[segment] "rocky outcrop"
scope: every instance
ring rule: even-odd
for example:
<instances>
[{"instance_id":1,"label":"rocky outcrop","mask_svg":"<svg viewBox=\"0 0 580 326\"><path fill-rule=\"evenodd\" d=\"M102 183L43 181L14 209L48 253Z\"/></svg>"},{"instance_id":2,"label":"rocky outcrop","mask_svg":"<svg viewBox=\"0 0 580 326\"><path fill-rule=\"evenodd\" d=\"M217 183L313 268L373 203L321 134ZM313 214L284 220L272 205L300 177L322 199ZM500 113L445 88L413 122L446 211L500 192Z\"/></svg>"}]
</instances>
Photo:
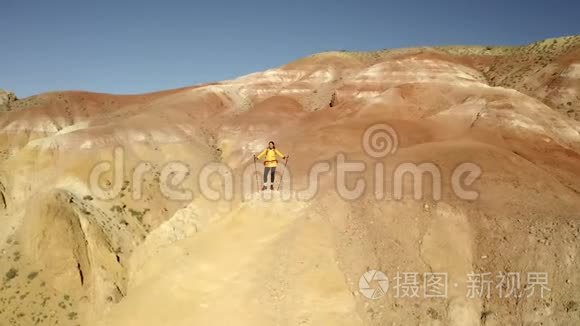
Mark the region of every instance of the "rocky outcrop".
<instances>
[{"instance_id":1,"label":"rocky outcrop","mask_svg":"<svg viewBox=\"0 0 580 326\"><path fill-rule=\"evenodd\" d=\"M0 89L0 112L6 111L10 111L11 109L12 104L18 100L18 99L14 93Z\"/></svg>"}]
</instances>

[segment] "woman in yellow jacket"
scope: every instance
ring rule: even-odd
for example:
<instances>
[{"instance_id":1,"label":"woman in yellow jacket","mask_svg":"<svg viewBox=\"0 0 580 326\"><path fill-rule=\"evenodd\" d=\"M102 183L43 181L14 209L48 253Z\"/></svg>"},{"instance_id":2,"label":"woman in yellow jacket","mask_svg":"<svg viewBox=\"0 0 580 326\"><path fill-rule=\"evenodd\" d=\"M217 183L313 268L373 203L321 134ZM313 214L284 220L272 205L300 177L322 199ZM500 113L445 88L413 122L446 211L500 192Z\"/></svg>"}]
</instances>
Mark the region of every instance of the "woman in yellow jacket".
<instances>
[{"instance_id":1,"label":"woman in yellow jacket","mask_svg":"<svg viewBox=\"0 0 580 326\"><path fill-rule=\"evenodd\" d=\"M265 167L263 178L263 185L262 190L266 190L267 186L268 174L270 174L270 178L271 182L270 189L273 190L273 187L275 178L275 174L276 168L278 164L277 157L278 156L284 159L286 159L290 156L286 156L276 149L274 141L270 141L267 148L262 151L258 156L254 156L254 160L260 160L265 157L264 163Z\"/></svg>"}]
</instances>

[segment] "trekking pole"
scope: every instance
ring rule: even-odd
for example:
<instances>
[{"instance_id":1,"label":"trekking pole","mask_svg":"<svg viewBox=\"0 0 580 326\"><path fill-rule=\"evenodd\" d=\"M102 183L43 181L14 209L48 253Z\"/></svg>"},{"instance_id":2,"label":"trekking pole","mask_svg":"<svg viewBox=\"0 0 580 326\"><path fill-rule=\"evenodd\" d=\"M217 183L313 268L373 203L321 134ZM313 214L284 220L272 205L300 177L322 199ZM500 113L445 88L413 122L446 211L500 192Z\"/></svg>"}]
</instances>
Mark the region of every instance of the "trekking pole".
<instances>
[{"instance_id":1,"label":"trekking pole","mask_svg":"<svg viewBox=\"0 0 580 326\"><path fill-rule=\"evenodd\" d=\"M253 158L254 160L255 174L257 186L257 191L259 191L260 190L259 181L258 173L257 168L256 161L256 157L254 154Z\"/></svg>"},{"instance_id":2,"label":"trekking pole","mask_svg":"<svg viewBox=\"0 0 580 326\"><path fill-rule=\"evenodd\" d=\"M283 169L279 184L277 190L279 191L281 187L283 179L284 173L286 169L288 160L288 156L286 156L284 164L284 169Z\"/></svg>"}]
</instances>

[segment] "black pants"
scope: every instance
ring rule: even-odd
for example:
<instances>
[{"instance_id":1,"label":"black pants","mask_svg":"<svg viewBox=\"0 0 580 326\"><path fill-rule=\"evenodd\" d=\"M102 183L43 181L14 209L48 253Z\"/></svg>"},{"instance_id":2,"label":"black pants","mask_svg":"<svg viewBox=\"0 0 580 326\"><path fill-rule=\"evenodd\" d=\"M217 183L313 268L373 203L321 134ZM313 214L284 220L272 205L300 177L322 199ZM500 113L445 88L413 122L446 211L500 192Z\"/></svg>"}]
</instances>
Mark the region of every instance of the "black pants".
<instances>
[{"instance_id":1,"label":"black pants","mask_svg":"<svg viewBox=\"0 0 580 326\"><path fill-rule=\"evenodd\" d=\"M268 179L268 175L270 172L270 176L271 182L273 184L275 179L275 175L276 167L265 167L263 178L264 185L265 184L266 184Z\"/></svg>"}]
</instances>

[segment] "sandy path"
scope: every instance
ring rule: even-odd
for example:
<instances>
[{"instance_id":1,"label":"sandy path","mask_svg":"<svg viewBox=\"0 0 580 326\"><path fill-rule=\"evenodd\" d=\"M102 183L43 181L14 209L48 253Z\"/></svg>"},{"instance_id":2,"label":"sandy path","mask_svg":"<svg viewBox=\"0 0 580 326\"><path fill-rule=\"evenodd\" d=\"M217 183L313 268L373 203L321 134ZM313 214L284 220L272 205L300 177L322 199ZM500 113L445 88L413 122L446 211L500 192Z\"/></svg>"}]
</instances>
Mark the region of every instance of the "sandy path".
<instances>
[{"instance_id":1,"label":"sandy path","mask_svg":"<svg viewBox=\"0 0 580 326\"><path fill-rule=\"evenodd\" d=\"M352 325L363 324L355 312L354 296L347 289L342 273L338 270L334 257L331 234L325 230L324 222L317 217L307 215L306 210L295 203L284 203L277 200L269 203L256 200L242 205L228 216L203 232L182 241L176 246L165 249L143 267L141 281L120 304L116 306L100 325L229 325Z\"/></svg>"}]
</instances>

